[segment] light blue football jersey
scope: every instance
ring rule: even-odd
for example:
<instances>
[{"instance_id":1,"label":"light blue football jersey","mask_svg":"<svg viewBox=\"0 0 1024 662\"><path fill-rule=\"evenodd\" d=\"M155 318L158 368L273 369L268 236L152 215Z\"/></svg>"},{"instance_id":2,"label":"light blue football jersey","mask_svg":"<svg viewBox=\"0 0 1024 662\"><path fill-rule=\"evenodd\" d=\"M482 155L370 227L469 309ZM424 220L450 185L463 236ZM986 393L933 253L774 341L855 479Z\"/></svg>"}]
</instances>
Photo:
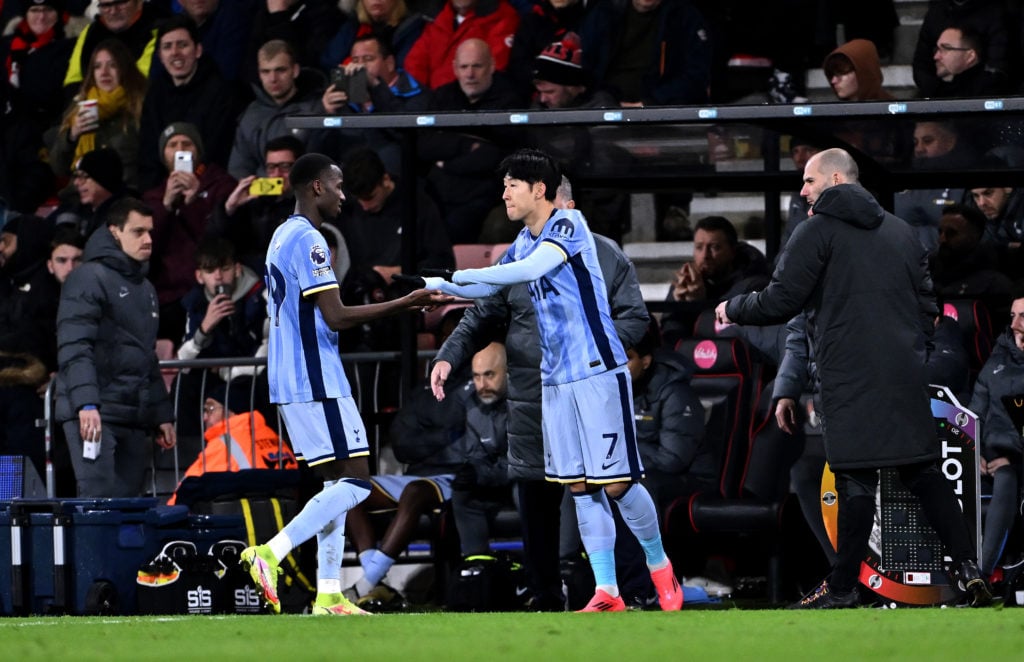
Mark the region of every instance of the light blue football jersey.
<instances>
[{"instance_id":1,"label":"light blue football jersey","mask_svg":"<svg viewBox=\"0 0 1024 662\"><path fill-rule=\"evenodd\" d=\"M539 236L534 238L525 226L502 259L502 264L524 259L543 243L553 245L565 255L565 262L543 276L527 284L536 314L542 351L541 376L543 384L565 384L607 371L626 363L627 358L613 323L605 284L599 264L594 240L584 216L578 210L556 210L548 220Z\"/></svg>"},{"instance_id":2,"label":"light blue football jersey","mask_svg":"<svg viewBox=\"0 0 1024 662\"><path fill-rule=\"evenodd\" d=\"M292 215L274 232L267 254L265 266L270 330L268 348L268 376L271 401L275 403L292 403L350 396L351 391L340 357L337 332L328 327L312 297L315 293L338 286L331 264L329 249L323 236L305 216Z\"/></svg>"}]
</instances>

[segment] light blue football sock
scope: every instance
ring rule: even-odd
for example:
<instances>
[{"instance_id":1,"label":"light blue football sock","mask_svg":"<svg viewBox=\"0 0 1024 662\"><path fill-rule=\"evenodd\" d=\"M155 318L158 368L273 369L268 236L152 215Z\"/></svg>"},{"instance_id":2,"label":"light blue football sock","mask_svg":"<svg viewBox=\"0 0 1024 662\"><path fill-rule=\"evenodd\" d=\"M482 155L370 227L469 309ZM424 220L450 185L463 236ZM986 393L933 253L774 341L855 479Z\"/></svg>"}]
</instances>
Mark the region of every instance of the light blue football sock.
<instances>
[{"instance_id":1,"label":"light blue football sock","mask_svg":"<svg viewBox=\"0 0 1024 662\"><path fill-rule=\"evenodd\" d=\"M615 534L615 525L610 506L603 490L598 490L592 493L572 493L576 510L580 535L595 577L595 584L614 596L618 595L614 556Z\"/></svg>"},{"instance_id":2,"label":"light blue football sock","mask_svg":"<svg viewBox=\"0 0 1024 662\"><path fill-rule=\"evenodd\" d=\"M346 478L325 486L323 490L314 496L306 505L282 530L296 547L308 540L369 496L371 487L369 482L357 479ZM343 525L340 530L343 537L344 529Z\"/></svg>"},{"instance_id":3,"label":"light blue football sock","mask_svg":"<svg viewBox=\"0 0 1024 662\"><path fill-rule=\"evenodd\" d=\"M377 585L384 577L396 561L378 549L373 555L369 557L363 565L364 575L364 579L371 589Z\"/></svg>"},{"instance_id":4,"label":"light blue football sock","mask_svg":"<svg viewBox=\"0 0 1024 662\"><path fill-rule=\"evenodd\" d=\"M633 483L624 493L615 499L626 524L638 539L645 554L647 565L654 570L666 566L667 560L661 537L656 508L652 498L644 486L639 483Z\"/></svg>"}]
</instances>

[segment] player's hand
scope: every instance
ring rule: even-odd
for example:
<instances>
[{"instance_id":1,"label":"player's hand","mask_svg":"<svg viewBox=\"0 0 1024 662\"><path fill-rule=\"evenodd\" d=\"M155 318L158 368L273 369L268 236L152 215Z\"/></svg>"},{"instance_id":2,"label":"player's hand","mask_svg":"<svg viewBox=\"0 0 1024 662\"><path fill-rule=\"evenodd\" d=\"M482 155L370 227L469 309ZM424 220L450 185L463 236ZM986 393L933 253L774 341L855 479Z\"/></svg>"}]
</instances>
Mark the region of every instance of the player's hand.
<instances>
[{"instance_id":1,"label":"player's hand","mask_svg":"<svg viewBox=\"0 0 1024 662\"><path fill-rule=\"evenodd\" d=\"M723 301L716 306L715 311L715 317L717 323L725 325L734 323L729 318L726 312L728 301Z\"/></svg>"},{"instance_id":2,"label":"player's hand","mask_svg":"<svg viewBox=\"0 0 1024 662\"><path fill-rule=\"evenodd\" d=\"M430 382L432 392L438 402L443 401L445 397L444 386L451 371L451 364L446 361L438 360L435 363L431 371Z\"/></svg>"},{"instance_id":3,"label":"player's hand","mask_svg":"<svg viewBox=\"0 0 1024 662\"><path fill-rule=\"evenodd\" d=\"M443 304L452 302L454 297L436 290L426 289L417 289L403 297L407 307L412 308L420 307L424 309Z\"/></svg>"},{"instance_id":4,"label":"player's hand","mask_svg":"<svg viewBox=\"0 0 1024 662\"><path fill-rule=\"evenodd\" d=\"M794 399L790 398L780 398L777 403L775 410L775 418L780 429L784 432L791 435L794 434L796 425L796 403Z\"/></svg>"}]
</instances>

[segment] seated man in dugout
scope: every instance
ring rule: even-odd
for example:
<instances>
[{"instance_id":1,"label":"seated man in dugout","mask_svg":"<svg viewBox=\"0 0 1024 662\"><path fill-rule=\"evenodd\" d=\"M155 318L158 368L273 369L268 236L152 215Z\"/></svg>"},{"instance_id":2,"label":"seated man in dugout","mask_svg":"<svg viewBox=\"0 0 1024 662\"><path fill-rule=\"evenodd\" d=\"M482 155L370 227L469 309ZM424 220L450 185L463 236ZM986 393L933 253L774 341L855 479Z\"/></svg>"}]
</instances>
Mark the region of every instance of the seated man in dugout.
<instances>
[{"instance_id":1,"label":"seated man in dugout","mask_svg":"<svg viewBox=\"0 0 1024 662\"><path fill-rule=\"evenodd\" d=\"M183 479L211 472L230 472L251 469L280 469L293 470L298 468L297 461L288 443L280 438L267 424L262 414L253 410L250 400L250 385L247 378L219 384L208 392L203 408L204 437L205 443L198 456L186 470ZM174 505L178 496L175 492L168 501L168 505Z\"/></svg>"},{"instance_id":2,"label":"seated man in dugout","mask_svg":"<svg viewBox=\"0 0 1024 662\"><path fill-rule=\"evenodd\" d=\"M719 216L710 216L697 221L694 232L693 261L684 263L676 273L665 301L681 304L668 310L662 318L662 335L669 347L673 347L680 338L692 336L695 321L701 311L733 296L761 289L770 281L770 267L764 255L752 245L739 241L736 229L727 218Z\"/></svg>"}]
</instances>

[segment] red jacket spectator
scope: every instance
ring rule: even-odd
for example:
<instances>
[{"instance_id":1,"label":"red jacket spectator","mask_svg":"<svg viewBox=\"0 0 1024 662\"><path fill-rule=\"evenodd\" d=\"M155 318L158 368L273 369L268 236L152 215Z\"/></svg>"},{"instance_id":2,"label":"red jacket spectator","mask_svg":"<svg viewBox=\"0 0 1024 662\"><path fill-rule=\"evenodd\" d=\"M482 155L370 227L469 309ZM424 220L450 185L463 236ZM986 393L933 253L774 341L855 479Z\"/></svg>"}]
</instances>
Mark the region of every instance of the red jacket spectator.
<instances>
[{"instance_id":1,"label":"red jacket spectator","mask_svg":"<svg viewBox=\"0 0 1024 662\"><path fill-rule=\"evenodd\" d=\"M497 70L505 70L508 65L513 38L519 23L519 15L507 0L454 0L458 5L467 7L462 12L462 21L456 25L458 11L449 0L411 48L405 59L405 70L418 81L433 89L455 80L453 65L456 47L468 38L478 38L484 40L490 48Z\"/></svg>"}]
</instances>

